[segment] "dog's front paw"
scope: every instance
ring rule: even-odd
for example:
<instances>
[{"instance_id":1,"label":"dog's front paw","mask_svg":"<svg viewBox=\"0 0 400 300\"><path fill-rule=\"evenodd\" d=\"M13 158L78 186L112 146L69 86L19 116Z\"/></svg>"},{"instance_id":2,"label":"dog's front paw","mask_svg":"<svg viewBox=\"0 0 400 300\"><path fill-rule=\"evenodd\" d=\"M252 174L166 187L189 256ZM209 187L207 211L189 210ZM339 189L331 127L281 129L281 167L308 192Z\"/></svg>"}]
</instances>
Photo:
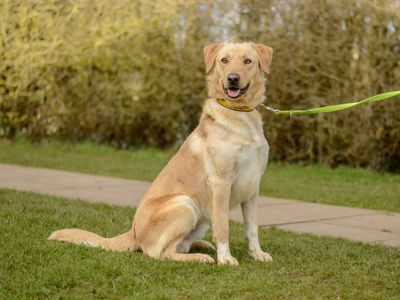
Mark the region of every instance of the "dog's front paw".
<instances>
[{"instance_id":1,"label":"dog's front paw","mask_svg":"<svg viewBox=\"0 0 400 300\"><path fill-rule=\"evenodd\" d=\"M250 250L249 253L252 259L253 258L255 260L265 262L269 262L273 261L273 260L270 254L261 250Z\"/></svg>"},{"instance_id":2,"label":"dog's front paw","mask_svg":"<svg viewBox=\"0 0 400 300\"><path fill-rule=\"evenodd\" d=\"M230 254L227 254L223 255L219 255L217 261L218 259L218 264L233 265L238 265L238 261L232 256Z\"/></svg>"}]
</instances>

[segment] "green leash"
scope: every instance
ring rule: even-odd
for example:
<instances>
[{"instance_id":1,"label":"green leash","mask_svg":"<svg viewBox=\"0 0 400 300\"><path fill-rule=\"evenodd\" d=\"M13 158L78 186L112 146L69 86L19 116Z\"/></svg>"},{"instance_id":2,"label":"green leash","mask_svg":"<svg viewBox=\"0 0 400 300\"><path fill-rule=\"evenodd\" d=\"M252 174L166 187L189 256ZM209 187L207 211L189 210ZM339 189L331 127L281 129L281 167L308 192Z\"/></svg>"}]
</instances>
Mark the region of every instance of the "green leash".
<instances>
[{"instance_id":1,"label":"green leash","mask_svg":"<svg viewBox=\"0 0 400 300\"><path fill-rule=\"evenodd\" d=\"M300 115L311 114L326 113L331 112L338 111L354 107L359 105L368 103L377 102L400 95L400 91L392 91L383 93L361 100L357 102L353 102L326 106L315 108L308 109L292 110L280 110L269 107L263 104L261 104L265 109L272 112L277 115Z\"/></svg>"}]
</instances>

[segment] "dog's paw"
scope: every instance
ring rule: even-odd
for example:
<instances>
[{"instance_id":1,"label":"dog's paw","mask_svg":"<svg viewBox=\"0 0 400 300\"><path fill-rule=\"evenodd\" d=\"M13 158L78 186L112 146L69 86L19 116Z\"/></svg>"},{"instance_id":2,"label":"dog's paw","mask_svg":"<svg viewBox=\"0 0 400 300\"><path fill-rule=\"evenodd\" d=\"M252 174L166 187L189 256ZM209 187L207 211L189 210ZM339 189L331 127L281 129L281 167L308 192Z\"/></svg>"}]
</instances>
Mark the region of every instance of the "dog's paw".
<instances>
[{"instance_id":1,"label":"dog's paw","mask_svg":"<svg viewBox=\"0 0 400 300\"><path fill-rule=\"evenodd\" d=\"M254 259L255 260L265 262L269 262L273 261L273 260L270 254L261 250L250 250L249 253L250 257Z\"/></svg>"},{"instance_id":2,"label":"dog's paw","mask_svg":"<svg viewBox=\"0 0 400 300\"><path fill-rule=\"evenodd\" d=\"M191 246L191 249L199 248L202 249L207 249L215 251L216 249L214 245L208 241L204 240L196 240L198 241L194 241Z\"/></svg>"},{"instance_id":3,"label":"dog's paw","mask_svg":"<svg viewBox=\"0 0 400 300\"><path fill-rule=\"evenodd\" d=\"M201 253L197 254L198 256L198 261L203 263L212 264L216 261L210 256L205 254L199 254Z\"/></svg>"},{"instance_id":4,"label":"dog's paw","mask_svg":"<svg viewBox=\"0 0 400 300\"><path fill-rule=\"evenodd\" d=\"M237 265L239 264L237 260L232 256L228 254L229 255L219 255L218 258L218 264L233 265Z\"/></svg>"}]
</instances>

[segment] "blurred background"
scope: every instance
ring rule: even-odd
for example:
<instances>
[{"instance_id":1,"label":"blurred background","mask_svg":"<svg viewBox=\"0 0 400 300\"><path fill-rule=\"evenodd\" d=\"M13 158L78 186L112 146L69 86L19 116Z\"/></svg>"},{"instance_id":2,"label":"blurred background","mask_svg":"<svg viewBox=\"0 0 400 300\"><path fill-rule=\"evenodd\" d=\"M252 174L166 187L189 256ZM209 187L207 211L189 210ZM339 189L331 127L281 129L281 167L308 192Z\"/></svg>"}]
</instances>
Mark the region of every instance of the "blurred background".
<instances>
[{"instance_id":1,"label":"blurred background","mask_svg":"<svg viewBox=\"0 0 400 300\"><path fill-rule=\"evenodd\" d=\"M254 41L275 48L267 92L267 105L282 109L308 108L357 100L385 91L398 90L400 86L400 1L396 0L300 0L236 0L226 1L166 0L162 1L126 0L113 1L109 0L0 0L0 138L9 139L20 137L36 140L51 138L76 141L89 140L125 148L140 145L147 145L165 148L178 147L197 123L206 94L203 60L203 46L214 42L231 41ZM344 164L389 171L400 172L400 99L394 99L387 102L359 107L348 111L314 116L285 117L264 113L265 131L271 146L271 159L276 161L304 163L321 163L333 166Z\"/></svg>"}]
</instances>

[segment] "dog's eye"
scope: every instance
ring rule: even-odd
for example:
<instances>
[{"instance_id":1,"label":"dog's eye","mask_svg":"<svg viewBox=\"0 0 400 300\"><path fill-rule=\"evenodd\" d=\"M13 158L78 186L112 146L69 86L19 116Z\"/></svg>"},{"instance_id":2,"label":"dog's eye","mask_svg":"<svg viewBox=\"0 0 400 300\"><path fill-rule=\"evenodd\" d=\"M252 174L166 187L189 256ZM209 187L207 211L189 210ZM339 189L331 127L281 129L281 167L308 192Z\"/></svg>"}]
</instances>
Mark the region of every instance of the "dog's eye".
<instances>
[{"instance_id":1,"label":"dog's eye","mask_svg":"<svg viewBox=\"0 0 400 300\"><path fill-rule=\"evenodd\" d=\"M228 59L224 57L224 58L221 59L221 62L225 64L228 63Z\"/></svg>"},{"instance_id":2,"label":"dog's eye","mask_svg":"<svg viewBox=\"0 0 400 300\"><path fill-rule=\"evenodd\" d=\"M244 62L246 64L250 64L252 61L249 59L245 59Z\"/></svg>"}]
</instances>

